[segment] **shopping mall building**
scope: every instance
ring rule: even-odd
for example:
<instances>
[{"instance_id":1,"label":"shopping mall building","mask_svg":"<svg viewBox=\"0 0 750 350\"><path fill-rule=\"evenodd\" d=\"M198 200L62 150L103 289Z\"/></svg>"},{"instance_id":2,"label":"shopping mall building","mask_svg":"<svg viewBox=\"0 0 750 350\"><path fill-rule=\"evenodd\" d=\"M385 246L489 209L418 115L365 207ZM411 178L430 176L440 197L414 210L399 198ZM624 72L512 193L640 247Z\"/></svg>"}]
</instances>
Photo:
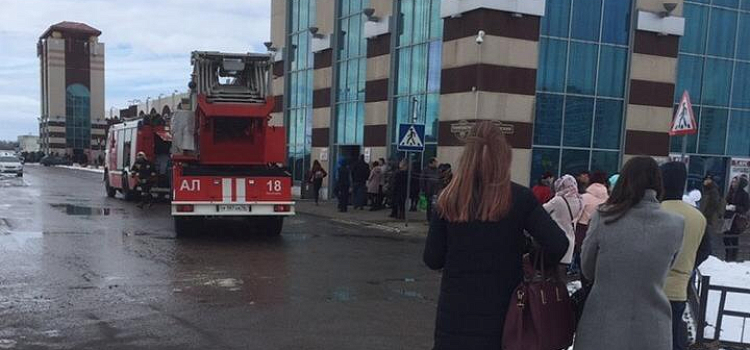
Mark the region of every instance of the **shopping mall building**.
<instances>
[{"instance_id":1,"label":"shopping mall building","mask_svg":"<svg viewBox=\"0 0 750 350\"><path fill-rule=\"evenodd\" d=\"M312 161L318 159L332 173L339 159L364 155L369 160L404 156L396 150L399 123L409 123L414 116L426 126L424 159L435 156L442 162L457 164L466 128L478 120L493 120L503 125L513 149L512 178L519 183L529 184L546 171L559 175L587 170L614 173L630 156L647 155L663 159L681 152L681 138L668 135L675 107L686 89L689 93L699 128L697 135L686 137L692 185L709 172L726 181L734 161L750 157L750 0L672 0L675 7L658 0L291 0L272 2L272 26L269 50L275 52L274 93L277 103L273 120L287 125L289 162L296 180L302 180Z\"/></svg>"}]
</instances>

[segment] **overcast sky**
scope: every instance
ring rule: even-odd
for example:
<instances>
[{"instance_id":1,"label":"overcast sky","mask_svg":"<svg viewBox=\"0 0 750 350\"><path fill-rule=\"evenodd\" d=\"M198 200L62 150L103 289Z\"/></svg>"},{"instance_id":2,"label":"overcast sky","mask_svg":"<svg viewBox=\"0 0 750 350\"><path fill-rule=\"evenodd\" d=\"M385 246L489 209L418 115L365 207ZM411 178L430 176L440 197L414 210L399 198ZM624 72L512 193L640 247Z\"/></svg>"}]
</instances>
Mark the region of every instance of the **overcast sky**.
<instances>
[{"instance_id":1,"label":"overcast sky","mask_svg":"<svg viewBox=\"0 0 750 350\"><path fill-rule=\"evenodd\" d=\"M195 0L0 0L0 87L0 140L15 140L18 135L30 133L37 135L40 110L39 63L36 53L36 44L40 35L51 25L63 21L83 22L103 32L99 39L106 44L105 69L106 96L105 105L109 114L109 107L125 107L128 100L137 99L144 101L149 96L168 95L175 90L185 91L191 71L189 53L194 50L227 51L231 52L266 51L263 42L268 41L270 28L270 0L219 0L215 1Z\"/></svg>"}]
</instances>

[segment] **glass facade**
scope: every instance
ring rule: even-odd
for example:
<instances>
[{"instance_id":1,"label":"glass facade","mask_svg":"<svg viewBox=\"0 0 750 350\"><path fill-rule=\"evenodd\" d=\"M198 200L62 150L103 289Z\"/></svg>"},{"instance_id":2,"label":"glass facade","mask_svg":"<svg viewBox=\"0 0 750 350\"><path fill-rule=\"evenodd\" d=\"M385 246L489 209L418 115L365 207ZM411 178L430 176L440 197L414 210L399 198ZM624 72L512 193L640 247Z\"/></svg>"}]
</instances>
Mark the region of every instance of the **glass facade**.
<instances>
[{"instance_id":1,"label":"glass facade","mask_svg":"<svg viewBox=\"0 0 750 350\"><path fill-rule=\"evenodd\" d=\"M66 147L76 149L86 149L90 148L91 131L90 93L88 88L80 84L74 84L67 87L66 92Z\"/></svg>"},{"instance_id":2,"label":"glass facade","mask_svg":"<svg viewBox=\"0 0 750 350\"><path fill-rule=\"evenodd\" d=\"M310 161L312 144L313 90L313 54L311 50L311 43L312 35L309 31L309 27L314 25L316 11L315 0L289 0L288 5L287 56L286 93L285 124L288 129L288 164L291 170L295 181L302 181L307 170L310 166Z\"/></svg>"},{"instance_id":3,"label":"glass facade","mask_svg":"<svg viewBox=\"0 0 750 350\"><path fill-rule=\"evenodd\" d=\"M399 15L398 20L398 34L396 38L395 62L394 91L391 102L394 118L391 127L392 143L397 143L398 134L397 129L399 123L410 123L415 113L418 121L426 124L424 158L435 156L437 149L438 119L440 108L440 83L441 75L443 20L440 16L440 0L399 0L395 2Z\"/></svg>"},{"instance_id":4,"label":"glass facade","mask_svg":"<svg viewBox=\"0 0 750 350\"><path fill-rule=\"evenodd\" d=\"M750 142L747 137L750 133L750 49L747 44L750 40L750 1L742 1L742 7L739 0L686 0L684 4L685 34L681 39L678 61L678 75L675 93L675 108L685 90L689 92L699 129L698 134L686 137L687 152L702 157L716 157L731 156L750 157ZM678 153L682 148L682 137L673 137L671 141L671 151Z\"/></svg>"},{"instance_id":5,"label":"glass facade","mask_svg":"<svg viewBox=\"0 0 750 350\"><path fill-rule=\"evenodd\" d=\"M338 9L337 29L339 37L336 58L335 105L334 109L335 117L335 133L334 144L339 145L361 145L363 141L365 106L365 94L367 51L367 41L363 34L364 17L361 11L369 5L369 0L338 0Z\"/></svg>"},{"instance_id":6,"label":"glass facade","mask_svg":"<svg viewBox=\"0 0 750 350\"><path fill-rule=\"evenodd\" d=\"M630 26L631 0L547 0L547 11L541 22L540 54L537 75L537 86L531 176L532 181L549 172L558 176L562 174L574 174L584 170L615 173L619 166L624 112Z\"/></svg>"}]
</instances>

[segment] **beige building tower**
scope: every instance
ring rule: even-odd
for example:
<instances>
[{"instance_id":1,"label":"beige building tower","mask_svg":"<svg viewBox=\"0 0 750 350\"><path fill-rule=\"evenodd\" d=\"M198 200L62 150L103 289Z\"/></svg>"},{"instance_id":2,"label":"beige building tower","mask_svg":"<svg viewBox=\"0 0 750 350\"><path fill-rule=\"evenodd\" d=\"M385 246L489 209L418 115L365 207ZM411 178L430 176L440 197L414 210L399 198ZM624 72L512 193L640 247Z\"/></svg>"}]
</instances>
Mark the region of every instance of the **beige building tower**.
<instances>
[{"instance_id":1,"label":"beige building tower","mask_svg":"<svg viewBox=\"0 0 750 350\"><path fill-rule=\"evenodd\" d=\"M51 26L40 36L37 46L37 52L40 62L41 107L40 124L40 149L47 154L55 153L72 157L75 161L92 160L103 152L106 137L104 133L106 124L104 112L104 44L99 42L100 31L85 24L65 21Z\"/></svg>"}]
</instances>

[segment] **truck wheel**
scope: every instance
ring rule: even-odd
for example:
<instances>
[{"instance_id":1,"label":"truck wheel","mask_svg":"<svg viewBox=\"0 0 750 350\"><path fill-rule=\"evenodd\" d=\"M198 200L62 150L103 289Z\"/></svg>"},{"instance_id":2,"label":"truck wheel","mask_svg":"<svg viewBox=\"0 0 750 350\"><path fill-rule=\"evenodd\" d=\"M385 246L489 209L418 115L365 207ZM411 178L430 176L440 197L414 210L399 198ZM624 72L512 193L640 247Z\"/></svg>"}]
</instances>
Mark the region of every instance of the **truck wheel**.
<instances>
[{"instance_id":1,"label":"truck wheel","mask_svg":"<svg viewBox=\"0 0 750 350\"><path fill-rule=\"evenodd\" d=\"M125 172L123 175L122 185L122 189L121 191L123 195L124 200L126 201L130 201L134 199L134 192L129 189L129 187L127 179L127 175Z\"/></svg>"},{"instance_id":2,"label":"truck wheel","mask_svg":"<svg viewBox=\"0 0 750 350\"><path fill-rule=\"evenodd\" d=\"M263 228L263 233L272 236L277 236L281 234L283 226L283 217L271 217L267 218L262 226Z\"/></svg>"},{"instance_id":3,"label":"truck wheel","mask_svg":"<svg viewBox=\"0 0 750 350\"><path fill-rule=\"evenodd\" d=\"M189 217L181 217L175 216L177 217L173 217L174 225L174 230L177 238L181 238L193 236L196 232L195 225L196 224L194 219Z\"/></svg>"},{"instance_id":4,"label":"truck wheel","mask_svg":"<svg viewBox=\"0 0 750 350\"><path fill-rule=\"evenodd\" d=\"M110 186L108 174L105 174L105 189L106 193L109 198L114 198L116 194L116 189Z\"/></svg>"},{"instance_id":5,"label":"truck wheel","mask_svg":"<svg viewBox=\"0 0 750 350\"><path fill-rule=\"evenodd\" d=\"M23 172L19 172L18 174L17 172L17 177L23 177Z\"/></svg>"}]
</instances>

